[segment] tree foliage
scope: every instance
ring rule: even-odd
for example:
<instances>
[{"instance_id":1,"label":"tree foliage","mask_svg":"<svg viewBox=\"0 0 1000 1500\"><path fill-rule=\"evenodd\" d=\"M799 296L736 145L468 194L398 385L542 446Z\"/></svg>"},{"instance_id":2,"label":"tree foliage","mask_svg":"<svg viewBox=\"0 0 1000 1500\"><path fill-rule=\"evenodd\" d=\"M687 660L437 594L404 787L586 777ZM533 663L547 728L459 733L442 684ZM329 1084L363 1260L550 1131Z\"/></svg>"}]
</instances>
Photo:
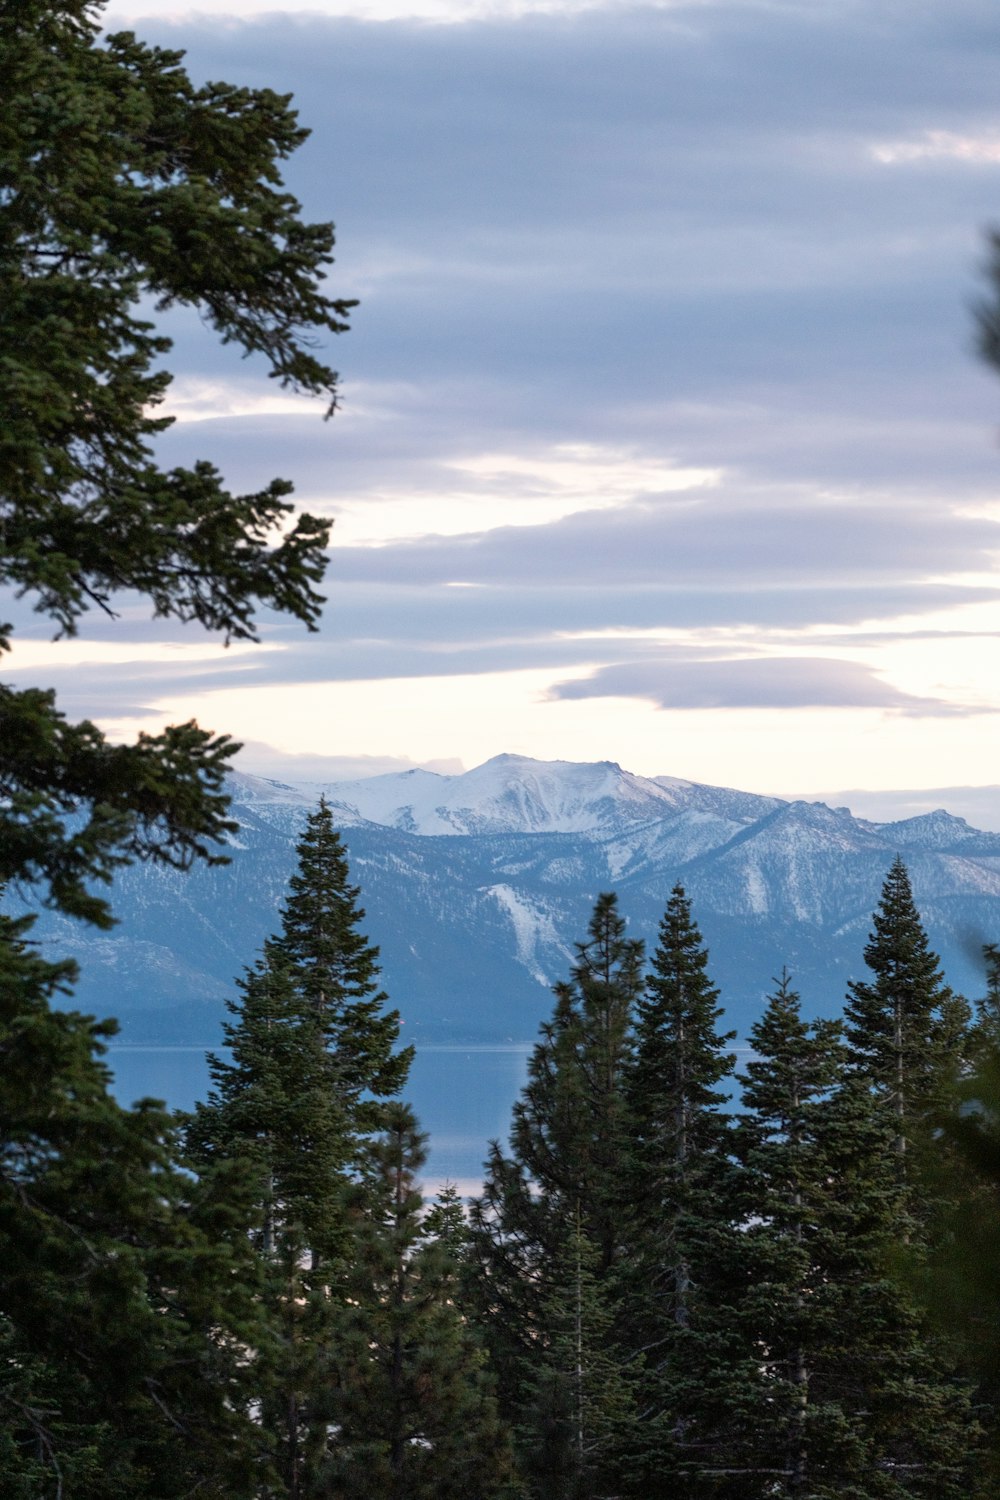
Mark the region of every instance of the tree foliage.
<instances>
[{"instance_id":1,"label":"tree foliage","mask_svg":"<svg viewBox=\"0 0 1000 1500\"><path fill-rule=\"evenodd\" d=\"M265 605L316 626L328 524L315 516L291 517L288 483L275 479L254 495L233 495L209 462L163 471L154 460L153 441L172 420L159 413L171 380L162 363L171 343L148 316L176 305L195 308L222 339L263 358L278 382L335 401L336 377L312 349L314 337L342 332L351 303L326 297L321 286L334 241L330 224L307 224L280 179L280 165L306 138L286 95L218 83L193 85L177 52L146 46L128 32L99 39L97 5L87 0L25 0L0 12L0 66L5 102L0 128L0 582L27 596L62 634L72 634L89 608L109 612L122 590L146 597L157 615L198 623L229 638L255 638L257 609ZM67 724L51 693L0 687L0 883L23 880L65 911L107 924L107 903L85 887L89 878L106 883L121 862L149 856L183 866L212 853L229 830L221 784L232 744L186 724L128 746L111 746L93 723ZM0 626L0 654L9 647L10 630Z\"/></svg>"},{"instance_id":2,"label":"tree foliage","mask_svg":"<svg viewBox=\"0 0 1000 1500\"><path fill-rule=\"evenodd\" d=\"M196 1492L221 1500L249 1484L258 1445L243 1394L239 1350L255 1341L254 1269L241 1228L243 1210L240 1174L225 1172L198 1181L180 1169L176 1126L155 1102L124 1111L110 1098L100 1052L115 1026L51 1006L53 994L67 987L72 966L48 964L24 942L26 923L0 920L0 1266L0 1492L33 1500L170 1500Z\"/></svg>"},{"instance_id":3,"label":"tree foliage","mask_svg":"<svg viewBox=\"0 0 1000 1500\"><path fill-rule=\"evenodd\" d=\"M88 609L112 614L120 594L147 599L155 615L198 624L229 639L255 639L258 610L274 609L315 627L329 526L321 518L291 515L288 484L277 478L253 494L232 494L210 462L165 471L155 460L155 438L166 429L169 340L152 320L175 305L195 309L222 339L263 360L278 382L335 403L336 379L313 342L344 329L350 304L329 298L321 287L333 241L331 226L307 224L281 182L280 164L305 139L288 98L267 90L191 82L179 53L146 46L129 33L100 37L97 5L87 0L28 0L0 8L0 411L0 586L24 596L61 636L74 634ZM0 922L0 1403L0 1489L33 1500L168 1500L170 1496L255 1494L273 1473L246 1395L246 1353L267 1343L246 1227L255 1200L245 1164L204 1162L199 1177L181 1166L176 1126L151 1102L123 1111L112 1100L100 1052L113 1027L63 1010L74 967L47 965L28 944L29 923ZM230 830L223 778L235 745L190 723L113 746L92 722L69 723L50 692L0 685L0 889L11 887L103 927L112 921L104 887L120 865L141 857L185 868L197 859L217 861ZM11 627L0 625L0 656L10 648Z\"/></svg>"},{"instance_id":4,"label":"tree foliage","mask_svg":"<svg viewBox=\"0 0 1000 1500\"><path fill-rule=\"evenodd\" d=\"M346 1298L333 1351L330 1448L322 1493L336 1500L351 1500L363 1494L371 1500L513 1500L519 1489L514 1480L508 1434L500 1421L485 1368L485 1355L456 1305L459 1271L448 1245L438 1232L441 1218L426 1220L416 1176L426 1157L425 1142L407 1105L388 1105L385 1133L374 1149L375 1174L346 1277Z\"/></svg>"},{"instance_id":5,"label":"tree foliage","mask_svg":"<svg viewBox=\"0 0 1000 1500\"><path fill-rule=\"evenodd\" d=\"M914 901L908 871L898 856L886 876L864 957L871 979L850 981L846 1009L849 1056L854 1068L891 1112L896 1124L896 1149L899 1172L905 1175L906 1152L921 1136L931 1112L941 1104L955 1081L969 1015L968 1005L945 985L937 956L931 950Z\"/></svg>"},{"instance_id":6,"label":"tree foliage","mask_svg":"<svg viewBox=\"0 0 1000 1500\"><path fill-rule=\"evenodd\" d=\"M244 1227L258 1253L263 1334L253 1359L247 1361L246 1384L259 1412L263 1452L270 1454L284 1494L295 1500L323 1494L330 1457L328 1437L337 1342L343 1337L347 1271L356 1257L358 1225L373 1210L364 1186L374 1181L386 1098L404 1086L412 1049L394 1050L399 1030L398 1013L385 1010L386 995L377 986L377 951L358 928L363 915L329 808L323 801L305 823L279 933L266 943L261 959L246 973L224 1032L229 1055L210 1059L214 1089L189 1120L186 1135L189 1155L200 1168L239 1163L253 1175L253 1199Z\"/></svg>"},{"instance_id":7,"label":"tree foliage","mask_svg":"<svg viewBox=\"0 0 1000 1500\"><path fill-rule=\"evenodd\" d=\"M631 1400L607 1345L617 1302L612 1273L621 1245L621 1189L627 1139L623 1074L631 1050L634 1007L641 988L642 943L628 936L614 894L600 895L569 980L555 986L555 1007L528 1064L528 1082L514 1106L509 1157L492 1144L483 1195L471 1210L472 1252L479 1269L477 1287L506 1413L518 1426L521 1450L534 1495L586 1497L611 1473Z\"/></svg>"}]
</instances>

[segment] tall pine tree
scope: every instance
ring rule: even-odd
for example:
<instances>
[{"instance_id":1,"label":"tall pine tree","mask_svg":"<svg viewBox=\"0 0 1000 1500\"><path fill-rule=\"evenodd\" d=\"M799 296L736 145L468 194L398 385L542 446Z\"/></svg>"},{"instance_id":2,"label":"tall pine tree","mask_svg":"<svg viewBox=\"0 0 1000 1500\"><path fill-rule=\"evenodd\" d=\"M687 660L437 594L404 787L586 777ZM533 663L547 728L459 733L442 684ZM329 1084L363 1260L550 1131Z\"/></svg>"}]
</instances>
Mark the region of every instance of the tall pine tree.
<instances>
[{"instance_id":1,"label":"tall pine tree","mask_svg":"<svg viewBox=\"0 0 1000 1500\"><path fill-rule=\"evenodd\" d=\"M907 868L897 856L885 880L864 957L872 978L849 982L846 1010L849 1057L852 1067L890 1111L895 1123L894 1149L901 1181L907 1176L907 1156L923 1138L928 1117L945 1102L953 1086L964 1047L969 1014L967 1003L948 989L917 912Z\"/></svg>"},{"instance_id":2,"label":"tall pine tree","mask_svg":"<svg viewBox=\"0 0 1000 1500\"><path fill-rule=\"evenodd\" d=\"M831 1100L832 1117L848 1147L841 1172L850 1172L856 1187L845 1199L845 1212L852 1214L847 1263L857 1288L845 1306L845 1325L856 1330L845 1368L856 1387L855 1405L866 1415L858 1427L893 1477L899 1494L958 1495L971 1492L977 1432L970 1413L967 1387L957 1378L955 1355L936 1333L914 1289L929 1259L937 1254L961 1206L963 1186L958 1173L928 1172L928 1163L946 1149L936 1134L943 1114L947 1114L968 1044L969 1007L947 987L917 912L907 869L897 856L886 878L864 956L872 979L850 982L846 1010L848 1075ZM856 1309L867 1299L862 1319Z\"/></svg>"},{"instance_id":3,"label":"tall pine tree","mask_svg":"<svg viewBox=\"0 0 1000 1500\"><path fill-rule=\"evenodd\" d=\"M454 1215L425 1216L417 1175L425 1159L425 1140L406 1105L388 1105L385 1133L374 1149L376 1172L358 1228L353 1256L344 1281L344 1299L331 1361L333 1379L329 1417L330 1444L321 1493L334 1500L500 1500L517 1495L508 1434L500 1421L485 1369L485 1356L457 1306L459 1268L440 1229L443 1216L455 1233Z\"/></svg>"},{"instance_id":4,"label":"tall pine tree","mask_svg":"<svg viewBox=\"0 0 1000 1500\"><path fill-rule=\"evenodd\" d=\"M555 986L555 1010L530 1058L527 1084L514 1107L509 1156L493 1143L483 1195L471 1210L472 1251L479 1268L477 1284L488 1345L497 1369L504 1412L517 1426L523 1465L534 1494L550 1500L602 1494L626 1440L630 1402L616 1362L608 1359L607 1339L617 1317L613 1274L621 1249L621 1189L626 1147L623 1077L630 1053L634 1007L641 989L642 943L628 937L613 893L599 896L569 981Z\"/></svg>"},{"instance_id":5,"label":"tall pine tree","mask_svg":"<svg viewBox=\"0 0 1000 1500\"><path fill-rule=\"evenodd\" d=\"M386 1097L400 1089L410 1063L411 1049L393 1053L399 1027L397 1012L385 1010L386 995L377 988L377 951L359 931L358 889L350 885L346 856L325 801L305 824L280 935L266 942L262 959L246 976L224 1033L230 1056L211 1059L214 1090L189 1120L187 1142L196 1164L238 1160L256 1174L256 1209L247 1227L260 1253L267 1330L246 1373L261 1419L262 1445L276 1467L280 1493L301 1500L324 1494L333 1354L342 1315L345 1279L355 1248L356 1223L365 1213L359 1186L373 1175Z\"/></svg>"},{"instance_id":6,"label":"tall pine tree","mask_svg":"<svg viewBox=\"0 0 1000 1500\"><path fill-rule=\"evenodd\" d=\"M116 1027L51 1005L56 993L68 994L74 966L45 963L27 942L28 922L0 917L0 1229L0 1493L26 1500L179 1500L196 1492L216 1500L245 1491L255 1475L258 1447L241 1380L241 1352L260 1335L254 1300L254 1267L242 1229L240 1174L221 1173L201 1182L180 1168L175 1126L155 1102L124 1110L111 1098L101 1052Z\"/></svg>"},{"instance_id":7,"label":"tall pine tree","mask_svg":"<svg viewBox=\"0 0 1000 1500\"><path fill-rule=\"evenodd\" d=\"M742 1078L744 1111L735 1129L743 1176L745 1252L751 1276L737 1315L747 1346L754 1351L758 1370L739 1424L747 1494L779 1498L852 1493L873 1457L852 1397L858 1387L857 1372L871 1352L871 1323L872 1289L866 1293L858 1272L873 1263L863 1247L862 1223L881 1224L896 1189L885 1177L885 1135L870 1118L863 1089L835 1098L832 1091L843 1081L844 1053L838 1022L804 1022L799 998L785 973L769 999L765 1013L749 1032L754 1054ZM881 1159L882 1174L858 1173L859 1164Z\"/></svg>"},{"instance_id":8,"label":"tall pine tree","mask_svg":"<svg viewBox=\"0 0 1000 1500\"><path fill-rule=\"evenodd\" d=\"M413 1048L398 1049L399 1011L386 1009L387 995L378 986L378 950L359 929L366 913L358 904L360 889L350 884L347 854L324 798L309 819L297 845L297 865L282 912L282 928L276 944L294 971L298 989L319 1016L327 1048L336 1070L338 1092L346 1108L355 1152L364 1133L379 1125L377 1099L397 1096L405 1084Z\"/></svg>"},{"instance_id":9,"label":"tall pine tree","mask_svg":"<svg viewBox=\"0 0 1000 1500\"><path fill-rule=\"evenodd\" d=\"M642 1404L647 1417L643 1445L656 1473L669 1474L678 1495L708 1492L715 1483L705 1476L727 1462L727 1420L732 1389L746 1376L726 1311L740 1291L740 1248L734 1227L736 1183L726 1088L736 1058L727 1048L735 1033L720 1033L719 993L708 977L708 957L684 890L677 885L668 900L643 997L639 1000L634 1050L626 1075L629 1151L622 1219L627 1226L628 1248L622 1270L628 1309L626 1348L643 1361Z\"/></svg>"}]
</instances>

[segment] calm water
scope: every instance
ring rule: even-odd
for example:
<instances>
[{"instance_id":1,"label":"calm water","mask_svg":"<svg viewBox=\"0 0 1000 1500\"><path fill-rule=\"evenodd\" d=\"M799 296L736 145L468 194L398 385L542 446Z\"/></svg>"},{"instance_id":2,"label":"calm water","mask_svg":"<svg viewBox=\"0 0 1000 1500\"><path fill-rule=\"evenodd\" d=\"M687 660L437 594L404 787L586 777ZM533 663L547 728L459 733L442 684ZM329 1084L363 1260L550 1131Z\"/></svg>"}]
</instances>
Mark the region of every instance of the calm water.
<instances>
[{"instance_id":1,"label":"calm water","mask_svg":"<svg viewBox=\"0 0 1000 1500\"><path fill-rule=\"evenodd\" d=\"M489 1139L497 1137L506 1142L512 1104L524 1082L530 1044L511 1044L500 1046L429 1046L417 1049L405 1095L430 1137L430 1154L423 1178L427 1193L433 1193L446 1178L456 1183L464 1193L477 1191L481 1185L482 1165ZM173 1109L188 1109L207 1094L209 1082L205 1051L194 1048L134 1047L118 1045L109 1048L106 1060L115 1074L114 1090L123 1105L145 1096L164 1100Z\"/></svg>"}]
</instances>

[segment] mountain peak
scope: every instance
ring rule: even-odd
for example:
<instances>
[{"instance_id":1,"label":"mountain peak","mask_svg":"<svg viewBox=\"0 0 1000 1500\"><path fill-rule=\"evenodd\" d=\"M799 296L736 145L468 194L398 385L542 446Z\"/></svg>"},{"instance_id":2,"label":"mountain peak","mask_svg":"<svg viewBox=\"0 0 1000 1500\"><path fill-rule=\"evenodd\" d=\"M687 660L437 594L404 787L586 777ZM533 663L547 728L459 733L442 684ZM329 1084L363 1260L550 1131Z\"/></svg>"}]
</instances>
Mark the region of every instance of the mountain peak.
<instances>
[{"instance_id":1,"label":"mountain peak","mask_svg":"<svg viewBox=\"0 0 1000 1500\"><path fill-rule=\"evenodd\" d=\"M882 834L888 838L894 837L903 849L915 847L940 850L957 846L970 840L979 840L983 836L970 826L965 819L939 808L930 812L882 825Z\"/></svg>"}]
</instances>

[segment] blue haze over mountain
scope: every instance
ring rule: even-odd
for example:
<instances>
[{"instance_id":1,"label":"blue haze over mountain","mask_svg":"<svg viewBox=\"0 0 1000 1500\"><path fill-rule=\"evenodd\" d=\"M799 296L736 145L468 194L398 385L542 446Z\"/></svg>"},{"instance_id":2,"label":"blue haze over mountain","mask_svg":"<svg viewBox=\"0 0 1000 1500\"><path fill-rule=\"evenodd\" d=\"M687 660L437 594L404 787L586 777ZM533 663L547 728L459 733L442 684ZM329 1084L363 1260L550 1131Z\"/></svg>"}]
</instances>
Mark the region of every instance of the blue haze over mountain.
<instances>
[{"instance_id":1,"label":"blue haze over mountain","mask_svg":"<svg viewBox=\"0 0 1000 1500\"><path fill-rule=\"evenodd\" d=\"M951 984L973 997L982 989L981 944L1000 937L1000 834L981 832L944 811L881 825L819 803L792 802L664 777L640 778L611 763L579 764L500 756L461 776L443 776L419 770L351 782L294 785L237 774L232 777L233 812L240 825L229 867L180 875L148 867L128 869L116 883L114 903L120 926L104 935L45 913L34 932L51 948L75 954L83 967L75 1004L99 1015L118 1015L125 1043L217 1046L224 1000L277 921L301 823L322 793L332 805L348 846L353 879L361 886L367 934L381 947L384 985L403 1015L405 1039L437 1043L529 1041L551 1006L551 984L566 975L597 893L614 888L634 934L652 943L670 890L680 880L692 899L731 1024L744 1036L776 974L787 964L811 1012L838 1011L848 976L859 974L871 917L889 863L898 851L910 869L918 905Z\"/></svg>"}]
</instances>

